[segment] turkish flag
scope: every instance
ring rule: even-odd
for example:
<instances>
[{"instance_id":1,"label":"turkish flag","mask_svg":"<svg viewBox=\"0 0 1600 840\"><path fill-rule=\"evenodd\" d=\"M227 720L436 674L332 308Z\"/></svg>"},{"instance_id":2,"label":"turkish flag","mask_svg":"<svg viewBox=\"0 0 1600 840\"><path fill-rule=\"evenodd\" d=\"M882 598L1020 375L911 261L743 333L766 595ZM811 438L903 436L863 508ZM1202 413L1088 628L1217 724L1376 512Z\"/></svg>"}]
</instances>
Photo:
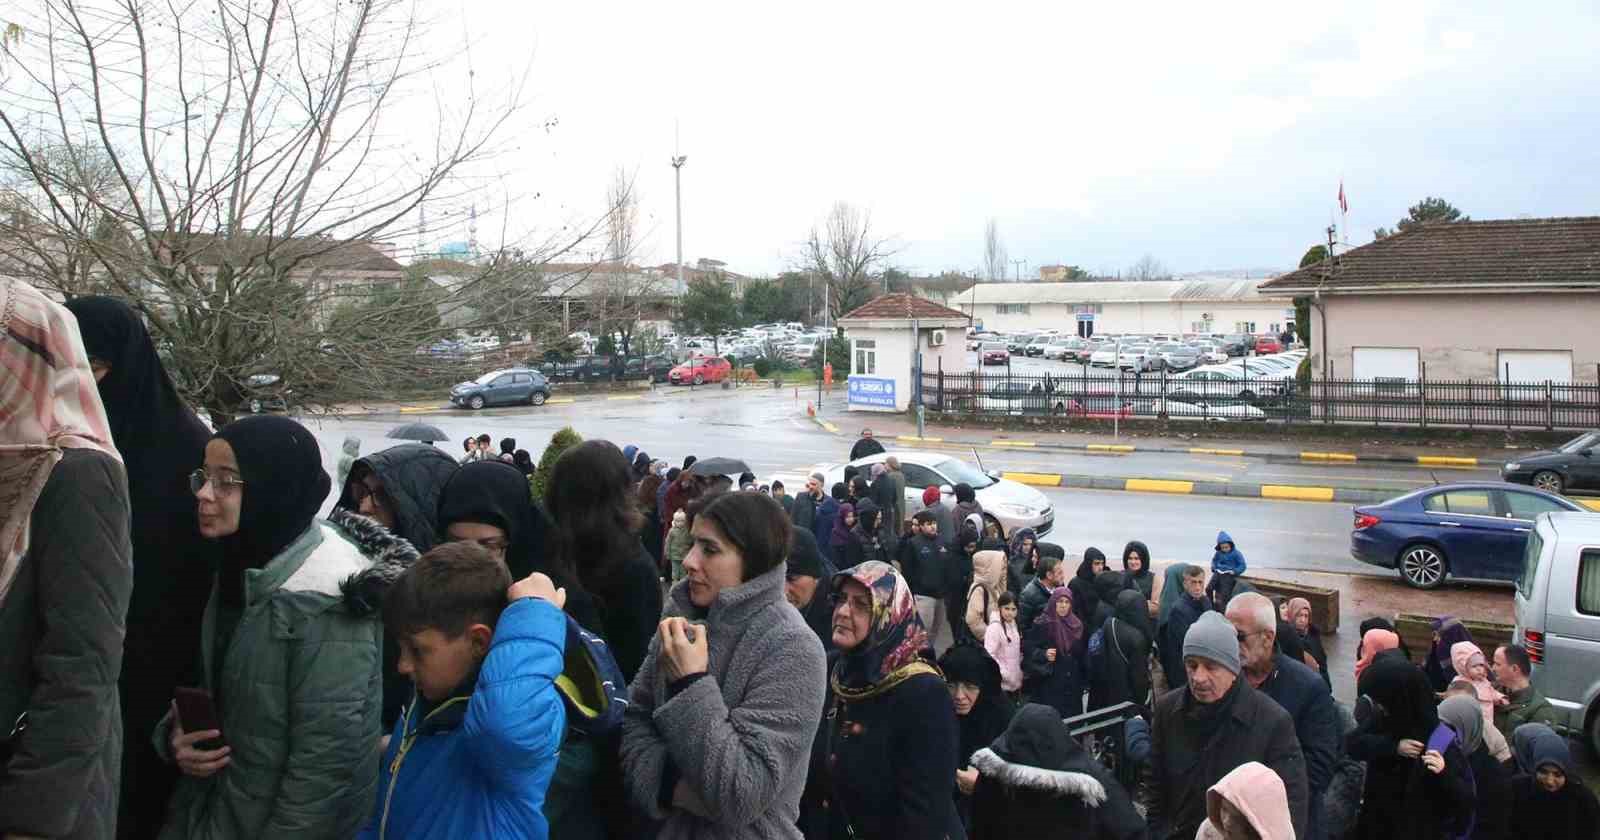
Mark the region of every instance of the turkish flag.
<instances>
[{"instance_id":1,"label":"turkish flag","mask_svg":"<svg viewBox=\"0 0 1600 840\"><path fill-rule=\"evenodd\" d=\"M1339 184L1338 201L1342 213L1348 213L1348 205L1343 187L1342 179Z\"/></svg>"}]
</instances>

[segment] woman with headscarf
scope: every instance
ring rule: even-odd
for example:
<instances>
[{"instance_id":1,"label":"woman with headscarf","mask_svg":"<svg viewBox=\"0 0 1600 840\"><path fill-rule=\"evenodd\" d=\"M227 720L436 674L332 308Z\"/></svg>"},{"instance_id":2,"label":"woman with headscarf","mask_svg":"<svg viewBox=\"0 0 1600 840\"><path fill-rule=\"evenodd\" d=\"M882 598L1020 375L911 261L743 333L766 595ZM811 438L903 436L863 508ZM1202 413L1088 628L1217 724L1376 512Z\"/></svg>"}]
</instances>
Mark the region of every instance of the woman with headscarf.
<instances>
[{"instance_id":1,"label":"woman with headscarf","mask_svg":"<svg viewBox=\"0 0 1600 840\"><path fill-rule=\"evenodd\" d=\"M1103 553L1098 548L1091 546L1086 548L1079 566L1073 578L1068 581L1068 586L1072 591L1073 611L1085 625L1089 624L1093 619L1100 602L1096 581L1097 576L1106 571L1106 561Z\"/></svg>"},{"instance_id":2,"label":"woman with headscarf","mask_svg":"<svg viewBox=\"0 0 1600 840\"><path fill-rule=\"evenodd\" d=\"M1044 610L1025 632L1023 649L1024 691L1032 702L1048 704L1057 710L1064 719L1083 713L1083 675L1082 662L1088 634L1075 609L1073 593L1066 587L1058 587L1052 591Z\"/></svg>"},{"instance_id":3,"label":"woman with headscarf","mask_svg":"<svg viewBox=\"0 0 1600 840\"><path fill-rule=\"evenodd\" d=\"M1466 829L1473 805L1466 758L1453 737L1435 739L1439 722L1433 696L1424 673L1392 648L1376 653L1357 679L1357 728L1346 736L1345 747L1350 757L1367 763L1363 800L1355 836L1363 840L1386 840L1393 837L1440 838L1457 835ZM1372 652L1379 637L1367 639L1364 655Z\"/></svg>"},{"instance_id":4,"label":"woman with headscarf","mask_svg":"<svg viewBox=\"0 0 1600 840\"><path fill-rule=\"evenodd\" d=\"M116 681L124 662L124 620L134 582L129 532L129 486L73 316L30 286L0 278L0 494L0 760L0 835L108 839L115 835L118 817L115 806L124 732ZM174 650L161 663L165 679L174 679L181 665ZM155 556L150 564L169 563L188 558Z\"/></svg>"},{"instance_id":5,"label":"woman with headscarf","mask_svg":"<svg viewBox=\"0 0 1600 840\"><path fill-rule=\"evenodd\" d=\"M1594 793L1583 783L1566 740L1543 723L1528 723L1517 727L1512 736L1519 772L1511 781L1512 805L1517 840L1576 840L1594 838L1596 824L1600 824L1600 806Z\"/></svg>"},{"instance_id":6,"label":"woman with headscarf","mask_svg":"<svg viewBox=\"0 0 1600 840\"><path fill-rule=\"evenodd\" d=\"M850 538L845 547L843 561L836 564L839 568L848 568L870 561L889 563L892 555L883 541L880 523L882 512L871 498L863 498L855 505L856 523L850 530Z\"/></svg>"},{"instance_id":7,"label":"woman with headscarf","mask_svg":"<svg viewBox=\"0 0 1600 840\"><path fill-rule=\"evenodd\" d=\"M1452 658L1452 648L1459 642L1472 642L1472 636L1459 617L1443 616L1432 620L1433 643L1424 661L1423 669L1436 693L1442 693L1447 689L1449 684L1457 675Z\"/></svg>"},{"instance_id":8,"label":"woman with headscarf","mask_svg":"<svg viewBox=\"0 0 1600 840\"><path fill-rule=\"evenodd\" d=\"M1143 595L1136 589L1126 589L1116 594L1113 616L1101 627L1103 638L1103 655L1091 664L1089 677L1090 691L1089 710L1101 708L1125 702L1132 702L1146 708L1150 693L1149 656L1153 646L1154 632Z\"/></svg>"},{"instance_id":9,"label":"woman with headscarf","mask_svg":"<svg viewBox=\"0 0 1600 840\"><path fill-rule=\"evenodd\" d=\"M1158 629L1165 624L1173 607L1177 604L1184 593L1182 580L1184 572L1188 564L1180 563L1174 563L1166 568L1163 577L1162 584L1158 599L1158 608L1156 624Z\"/></svg>"},{"instance_id":10,"label":"woman with headscarf","mask_svg":"<svg viewBox=\"0 0 1600 840\"><path fill-rule=\"evenodd\" d=\"M528 451L524 449L517 449L513 456L513 465L517 467L525 476L532 477L536 470L536 465Z\"/></svg>"},{"instance_id":11,"label":"woman with headscarf","mask_svg":"<svg viewBox=\"0 0 1600 840\"><path fill-rule=\"evenodd\" d=\"M631 681L642 663L661 616L663 600L656 564L637 538L641 516L631 490L630 472L618 449L607 440L589 440L565 451L552 469L545 499L554 525L549 533L549 559L556 569L573 570L583 589L596 598L603 622L596 631L605 638L625 676Z\"/></svg>"},{"instance_id":12,"label":"woman with headscarf","mask_svg":"<svg viewBox=\"0 0 1600 840\"><path fill-rule=\"evenodd\" d=\"M851 503L839 503L837 514L832 525L827 543L829 560L835 569L848 568L851 564L847 560L846 554L853 537L851 532L856 524L855 508Z\"/></svg>"},{"instance_id":13,"label":"woman with headscarf","mask_svg":"<svg viewBox=\"0 0 1600 840\"><path fill-rule=\"evenodd\" d=\"M187 475L201 462L211 433L179 395L138 313L114 297L77 297L64 305L75 317L104 408L112 439L125 463L132 516L133 590L127 613L124 657L136 667L125 670L119 681L124 737L118 819L120 837L154 836L178 775L155 751L148 736L168 708L175 687L195 683L194 668L199 656L199 627L217 558L217 545L200 537Z\"/></svg>"},{"instance_id":14,"label":"woman with headscarf","mask_svg":"<svg viewBox=\"0 0 1600 840\"><path fill-rule=\"evenodd\" d=\"M979 545L978 549L972 556L972 578L963 603L961 613L964 619L964 628L954 628L959 637L956 641L969 641L980 644L989 625L998 615L1000 594L1007 591L1004 544L997 540L985 539Z\"/></svg>"},{"instance_id":15,"label":"woman with headscarf","mask_svg":"<svg viewBox=\"0 0 1600 840\"><path fill-rule=\"evenodd\" d=\"M1158 605L1154 591L1155 579L1152 571L1149 548L1141 541L1131 541L1126 544L1121 556L1126 587L1138 590L1148 604L1147 608L1150 618L1155 618L1158 613Z\"/></svg>"},{"instance_id":16,"label":"woman with headscarf","mask_svg":"<svg viewBox=\"0 0 1600 840\"><path fill-rule=\"evenodd\" d=\"M1367 668L1374 662L1378 655L1386 651L1400 649L1400 637L1393 631L1380 628L1373 628L1365 632L1360 645L1360 654L1355 666L1355 675L1358 682Z\"/></svg>"},{"instance_id":17,"label":"woman with headscarf","mask_svg":"<svg viewBox=\"0 0 1600 840\"><path fill-rule=\"evenodd\" d=\"M665 544L663 535L665 531L670 530L670 523L661 523L655 502L658 490L664 480L662 476L653 469L654 465L662 462L652 462L652 467L639 482L635 495L638 508L644 519L638 535L646 550L650 554L659 577L670 580L670 566L666 563L664 554Z\"/></svg>"},{"instance_id":18,"label":"woman with headscarf","mask_svg":"<svg viewBox=\"0 0 1600 840\"><path fill-rule=\"evenodd\" d=\"M1510 779L1503 764L1491 755L1484 737L1484 724L1472 698L1453 693L1438 705L1437 712L1439 719L1454 731L1469 768L1474 802L1472 831L1466 835L1471 840L1507 840L1509 833L1511 798Z\"/></svg>"},{"instance_id":19,"label":"woman with headscarf","mask_svg":"<svg viewBox=\"0 0 1600 840\"><path fill-rule=\"evenodd\" d=\"M999 665L982 647L964 644L953 646L938 662L948 686L957 721L959 736L956 777L954 781L954 802L964 827L970 832L972 796L979 780L979 772L972 767L971 759L976 752L987 747L1004 732L1015 710L1003 690Z\"/></svg>"},{"instance_id":20,"label":"woman with headscarf","mask_svg":"<svg viewBox=\"0 0 1600 840\"><path fill-rule=\"evenodd\" d=\"M1363 657L1363 644L1367 632L1373 629L1382 629L1396 634L1396 638L1399 638L1397 629L1393 623L1387 619L1375 616L1362 621L1358 628L1356 656L1358 660ZM1411 652L1403 639L1399 639L1398 648L1408 660L1413 659Z\"/></svg>"},{"instance_id":21,"label":"woman with headscarf","mask_svg":"<svg viewBox=\"0 0 1600 840\"><path fill-rule=\"evenodd\" d=\"M975 491L969 484L959 483L953 486L953 494L956 500L953 510L953 517L958 522L966 521L973 515L979 516L977 532L982 536L985 530L985 523L981 504L977 501Z\"/></svg>"},{"instance_id":22,"label":"woman with headscarf","mask_svg":"<svg viewBox=\"0 0 1600 840\"><path fill-rule=\"evenodd\" d=\"M1288 600L1286 609L1288 614L1287 624L1293 629L1303 651L1301 661L1319 674L1331 690L1331 680L1327 665L1327 654L1322 642L1321 631L1312 622L1312 609L1309 601L1301 597L1296 597Z\"/></svg>"},{"instance_id":23,"label":"woman with headscarf","mask_svg":"<svg viewBox=\"0 0 1600 840\"><path fill-rule=\"evenodd\" d=\"M313 434L296 422L281 416L261 415L243 418L220 429L206 447L204 464L191 475L201 535L221 543L221 562L201 630L203 688L210 691L220 728L192 732L176 714L166 717L156 736L182 772L162 838L216 838L288 835L353 836L375 798L378 722L381 711L381 602L387 587L417 556L415 549L370 519L336 509L325 522L315 518L332 485Z\"/></svg>"},{"instance_id":24,"label":"woman with headscarf","mask_svg":"<svg viewBox=\"0 0 1600 840\"><path fill-rule=\"evenodd\" d=\"M820 754L814 753L811 785L827 799L828 838L935 838L964 836L951 793L958 765L959 729L948 687L932 661L929 637L916 611L912 592L892 565L871 561L834 576L835 603L833 639L837 649L832 666L819 740Z\"/></svg>"}]
</instances>

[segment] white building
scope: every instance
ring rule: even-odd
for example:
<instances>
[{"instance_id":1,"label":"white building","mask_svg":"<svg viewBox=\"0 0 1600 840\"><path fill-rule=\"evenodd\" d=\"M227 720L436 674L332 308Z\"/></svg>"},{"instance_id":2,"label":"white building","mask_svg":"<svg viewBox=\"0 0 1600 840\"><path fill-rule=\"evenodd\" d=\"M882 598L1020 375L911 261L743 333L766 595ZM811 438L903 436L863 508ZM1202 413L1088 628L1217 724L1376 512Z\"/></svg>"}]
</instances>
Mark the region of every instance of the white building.
<instances>
[{"instance_id":1,"label":"white building","mask_svg":"<svg viewBox=\"0 0 1600 840\"><path fill-rule=\"evenodd\" d=\"M1086 336L1098 333L1278 333L1294 320L1292 307L1284 301L1261 298L1256 289L1269 278L1238 280L1092 281L1046 283L981 283L949 301L951 305L971 315L975 324L987 330L1059 329Z\"/></svg>"},{"instance_id":2,"label":"white building","mask_svg":"<svg viewBox=\"0 0 1600 840\"><path fill-rule=\"evenodd\" d=\"M851 346L851 365L848 374L848 406L851 411L904 412L911 403L914 393L916 361L919 353L923 370L966 371L969 367L965 341L966 314L913 295L897 293L881 296L839 318L837 324L844 329Z\"/></svg>"}]
</instances>

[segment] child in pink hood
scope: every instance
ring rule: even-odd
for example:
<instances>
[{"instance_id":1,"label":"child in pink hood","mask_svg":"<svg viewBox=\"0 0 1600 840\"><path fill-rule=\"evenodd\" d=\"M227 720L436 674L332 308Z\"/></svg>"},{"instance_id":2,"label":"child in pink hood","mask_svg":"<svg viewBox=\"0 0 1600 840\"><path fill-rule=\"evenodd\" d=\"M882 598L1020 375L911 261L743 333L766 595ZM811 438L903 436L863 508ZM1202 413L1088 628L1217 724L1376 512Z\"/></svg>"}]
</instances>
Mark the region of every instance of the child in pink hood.
<instances>
[{"instance_id":1,"label":"child in pink hood","mask_svg":"<svg viewBox=\"0 0 1600 840\"><path fill-rule=\"evenodd\" d=\"M1485 656L1475 643L1467 641L1453 643L1450 649L1451 663L1458 678L1471 682L1483 714L1486 727L1494 727L1494 712L1496 705L1504 700L1504 695L1493 687L1489 679L1489 668ZM1503 749L1504 755L1496 755L1496 759L1503 760L1510 758L1509 750Z\"/></svg>"},{"instance_id":2,"label":"child in pink hood","mask_svg":"<svg viewBox=\"0 0 1600 840\"><path fill-rule=\"evenodd\" d=\"M1265 765L1252 761L1241 765L1226 775L1207 791L1208 819L1200 826L1195 840L1296 840L1288 804L1286 789L1280 777Z\"/></svg>"},{"instance_id":3,"label":"child in pink hood","mask_svg":"<svg viewBox=\"0 0 1600 840\"><path fill-rule=\"evenodd\" d=\"M988 625L984 639L984 647L1000 668L1002 689L1014 700L1022 685L1023 677L1021 666L1021 638L1016 622L1018 610L1015 597L1011 592L1004 592L998 597L999 615Z\"/></svg>"}]
</instances>

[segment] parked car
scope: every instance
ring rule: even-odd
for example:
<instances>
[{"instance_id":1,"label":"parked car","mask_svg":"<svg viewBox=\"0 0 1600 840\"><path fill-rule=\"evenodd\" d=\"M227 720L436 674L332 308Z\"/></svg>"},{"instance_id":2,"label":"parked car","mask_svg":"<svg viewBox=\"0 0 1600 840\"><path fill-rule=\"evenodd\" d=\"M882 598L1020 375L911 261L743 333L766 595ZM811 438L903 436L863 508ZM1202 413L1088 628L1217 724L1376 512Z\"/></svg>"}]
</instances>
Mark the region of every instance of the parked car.
<instances>
[{"instance_id":1,"label":"parked car","mask_svg":"<svg viewBox=\"0 0 1600 840\"><path fill-rule=\"evenodd\" d=\"M1008 363L1010 354L1006 344L999 342L986 342L981 347L981 365L1003 365Z\"/></svg>"},{"instance_id":2,"label":"parked car","mask_svg":"<svg viewBox=\"0 0 1600 840\"><path fill-rule=\"evenodd\" d=\"M584 355L571 358L545 362L534 366L549 382L596 382L609 381L612 377L613 369L609 357Z\"/></svg>"},{"instance_id":3,"label":"parked car","mask_svg":"<svg viewBox=\"0 0 1600 840\"><path fill-rule=\"evenodd\" d=\"M1533 665L1531 683L1550 703L1559 716L1553 728L1565 735L1584 738L1596 753L1600 753L1600 656L1600 555L1600 515L1554 512L1538 516L1527 538L1523 567L1514 596L1515 626L1512 639L1524 646Z\"/></svg>"},{"instance_id":4,"label":"parked car","mask_svg":"<svg viewBox=\"0 0 1600 840\"><path fill-rule=\"evenodd\" d=\"M1165 400L1158 398L1138 398L1134 404L1134 413L1138 416L1159 416L1164 409L1167 416L1173 418L1223 420L1265 420L1267 415L1261 409L1248 404L1224 401L1215 403L1182 401L1169 398Z\"/></svg>"},{"instance_id":5,"label":"parked car","mask_svg":"<svg viewBox=\"0 0 1600 840\"><path fill-rule=\"evenodd\" d=\"M1089 364L1094 367L1114 367L1118 360L1118 350L1115 344L1105 344L1097 347L1090 355Z\"/></svg>"},{"instance_id":6,"label":"parked car","mask_svg":"<svg viewBox=\"0 0 1600 840\"><path fill-rule=\"evenodd\" d=\"M672 368L669 374L669 380L673 385L689 384L700 385L709 382L721 382L732 373L732 366L725 358L712 356L696 356Z\"/></svg>"},{"instance_id":7,"label":"parked car","mask_svg":"<svg viewBox=\"0 0 1600 840\"><path fill-rule=\"evenodd\" d=\"M1104 394L1080 394L1072 397L1065 407L1065 412L1068 416L1076 418L1097 419L1129 418L1133 416L1133 402L1126 397L1120 398L1114 393Z\"/></svg>"},{"instance_id":8,"label":"parked car","mask_svg":"<svg viewBox=\"0 0 1600 840\"><path fill-rule=\"evenodd\" d=\"M669 374L675 363L671 358L661 355L632 357L625 360L618 378L626 381L637 380L647 380L653 383L663 383L668 381Z\"/></svg>"},{"instance_id":9,"label":"parked car","mask_svg":"<svg viewBox=\"0 0 1600 840\"><path fill-rule=\"evenodd\" d=\"M1170 371L1182 371L1192 369L1198 366L1201 362L1200 354L1192 347L1176 342L1153 345L1153 352L1158 356L1162 367Z\"/></svg>"},{"instance_id":10,"label":"parked car","mask_svg":"<svg viewBox=\"0 0 1600 840\"><path fill-rule=\"evenodd\" d=\"M1031 332L1015 333L1005 340L1008 351L1014 355L1024 355L1028 344L1034 340L1036 334Z\"/></svg>"},{"instance_id":11,"label":"parked car","mask_svg":"<svg viewBox=\"0 0 1600 840\"><path fill-rule=\"evenodd\" d=\"M551 392L550 384L544 375L533 369L515 368L488 372L472 381L460 383L451 389L449 400L453 405L477 410L488 406L522 404L537 406L545 403Z\"/></svg>"},{"instance_id":12,"label":"parked car","mask_svg":"<svg viewBox=\"0 0 1600 840\"><path fill-rule=\"evenodd\" d=\"M871 465L882 462L891 454L899 459L906 481L906 513L908 517L923 509L921 498L924 489L929 486L941 486L943 494L950 495L955 484L964 483L972 487L987 519L998 525L1004 538L1019 528L1032 528L1040 538L1053 529L1054 513L1046 496L1032 487L1002 478L998 472L985 472L945 453L908 450L895 450L852 461L848 464L867 473ZM845 464L819 464L810 471L824 473L826 487L843 481Z\"/></svg>"},{"instance_id":13,"label":"parked car","mask_svg":"<svg viewBox=\"0 0 1600 840\"><path fill-rule=\"evenodd\" d=\"M1426 487L1379 504L1355 507L1350 554L1359 562L1398 570L1405 583L1420 589L1434 589L1448 577L1517 581L1523 569L1525 544L1534 519L1541 513L1560 511L1582 512L1586 509L1563 497L1522 486L1493 482L1467 482Z\"/></svg>"},{"instance_id":14,"label":"parked car","mask_svg":"<svg viewBox=\"0 0 1600 840\"><path fill-rule=\"evenodd\" d=\"M246 395L240 407L244 411L254 414L266 412L286 412L292 393L277 373L258 373L246 377L243 384Z\"/></svg>"},{"instance_id":15,"label":"parked car","mask_svg":"<svg viewBox=\"0 0 1600 840\"><path fill-rule=\"evenodd\" d=\"M1024 348L1024 355L1028 357L1043 357L1052 342L1056 341L1058 334L1054 331L1047 331L1036 335Z\"/></svg>"},{"instance_id":16,"label":"parked car","mask_svg":"<svg viewBox=\"0 0 1600 840\"><path fill-rule=\"evenodd\" d=\"M1276 336L1260 336L1255 339L1254 350L1257 354L1274 354L1282 352L1284 348L1282 344Z\"/></svg>"},{"instance_id":17,"label":"parked car","mask_svg":"<svg viewBox=\"0 0 1600 840\"><path fill-rule=\"evenodd\" d=\"M1068 403L1065 395L1047 393L1042 385L1018 381L1006 381L994 385L978 397L976 408L982 413L1018 415L1030 415L1063 414L1068 412Z\"/></svg>"},{"instance_id":18,"label":"parked car","mask_svg":"<svg viewBox=\"0 0 1600 840\"><path fill-rule=\"evenodd\" d=\"M1126 370L1136 372L1154 371L1158 368L1160 361L1159 355L1154 352L1152 345L1135 344L1137 345L1124 345L1119 352L1116 367L1120 370Z\"/></svg>"},{"instance_id":19,"label":"parked car","mask_svg":"<svg viewBox=\"0 0 1600 840\"><path fill-rule=\"evenodd\" d=\"M1502 478L1507 481L1531 485L1541 490L1558 494L1571 490L1600 491L1600 431L1590 431L1571 440L1552 451L1542 451L1520 456L1504 464L1501 469Z\"/></svg>"},{"instance_id":20,"label":"parked car","mask_svg":"<svg viewBox=\"0 0 1600 840\"><path fill-rule=\"evenodd\" d=\"M1244 356L1254 345L1254 338L1246 334L1228 334L1219 337L1226 353L1231 357Z\"/></svg>"},{"instance_id":21,"label":"parked car","mask_svg":"<svg viewBox=\"0 0 1600 840\"><path fill-rule=\"evenodd\" d=\"M1082 338L1058 336L1047 345L1043 354L1045 358L1065 361L1073 358L1075 352L1085 346L1086 342Z\"/></svg>"}]
</instances>

